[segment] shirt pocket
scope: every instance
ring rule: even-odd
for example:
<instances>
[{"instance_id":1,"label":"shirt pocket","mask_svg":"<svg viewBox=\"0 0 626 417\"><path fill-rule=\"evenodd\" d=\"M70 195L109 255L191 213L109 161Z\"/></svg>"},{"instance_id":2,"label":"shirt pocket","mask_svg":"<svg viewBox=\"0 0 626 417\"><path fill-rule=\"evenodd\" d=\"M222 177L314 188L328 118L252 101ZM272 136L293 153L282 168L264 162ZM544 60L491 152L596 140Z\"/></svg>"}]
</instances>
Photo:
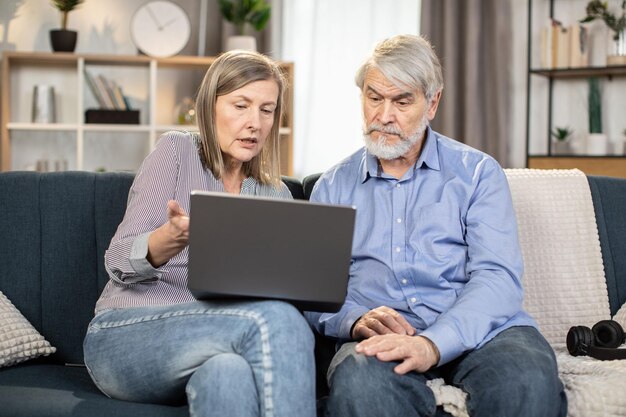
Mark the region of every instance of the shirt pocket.
<instances>
[{"instance_id":1,"label":"shirt pocket","mask_svg":"<svg viewBox=\"0 0 626 417\"><path fill-rule=\"evenodd\" d=\"M448 256L453 249L461 249L465 252L466 246L464 237L465 229L462 219L459 206L444 202L440 202L416 208L414 219L415 224L413 225L410 237L410 244L423 254L435 255L436 257L441 258Z\"/></svg>"}]
</instances>

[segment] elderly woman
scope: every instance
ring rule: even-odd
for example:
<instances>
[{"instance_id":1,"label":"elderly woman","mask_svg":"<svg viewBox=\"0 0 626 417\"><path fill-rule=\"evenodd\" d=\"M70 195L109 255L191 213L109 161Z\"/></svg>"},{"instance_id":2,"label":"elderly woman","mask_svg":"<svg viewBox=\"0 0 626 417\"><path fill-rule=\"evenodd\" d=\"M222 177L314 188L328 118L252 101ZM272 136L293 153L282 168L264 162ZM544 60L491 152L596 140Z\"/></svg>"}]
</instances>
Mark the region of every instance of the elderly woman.
<instances>
[{"instance_id":1,"label":"elderly woman","mask_svg":"<svg viewBox=\"0 0 626 417\"><path fill-rule=\"evenodd\" d=\"M285 81L276 62L258 53L236 51L223 54L209 68L198 92L197 113L200 133L172 132L164 134L140 167L130 191L126 213L105 255L105 264L110 278L96 306L96 315L90 324L84 343L85 362L94 381L105 394L117 399L175 405L188 401L191 416L237 416L312 417L315 413L313 336L303 316L289 304L276 301L197 301L187 289L189 206L190 190L195 189L280 198L292 198L281 180L278 162L278 134ZM232 262L238 262L240 254L233 254Z\"/></svg>"}]
</instances>

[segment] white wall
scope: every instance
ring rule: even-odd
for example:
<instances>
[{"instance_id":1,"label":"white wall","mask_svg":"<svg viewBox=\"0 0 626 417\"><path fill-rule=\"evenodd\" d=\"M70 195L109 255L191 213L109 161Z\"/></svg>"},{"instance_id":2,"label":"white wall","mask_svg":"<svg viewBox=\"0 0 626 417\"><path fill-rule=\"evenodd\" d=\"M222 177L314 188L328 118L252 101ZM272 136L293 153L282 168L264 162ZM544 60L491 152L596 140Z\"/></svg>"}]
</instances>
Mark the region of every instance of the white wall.
<instances>
[{"instance_id":1,"label":"white wall","mask_svg":"<svg viewBox=\"0 0 626 417\"><path fill-rule=\"evenodd\" d=\"M134 11L148 0L86 0L69 14L68 29L79 31L76 53L133 54L137 53L130 36L129 27ZM52 4L51 0L1 0L0 5L0 50L51 51L49 40L49 30L61 28L61 14ZM181 53L187 55L197 55L200 2L196 0L175 0L188 14L192 27L192 36L188 45ZM207 53L214 53L219 47L219 38L213 42L210 41L216 36L207 36ZM208 0L209 12L216 12L216 7L214 1ZM216 29L208 27L206 35L213 35Z\"/></svg>"}]
</instances>

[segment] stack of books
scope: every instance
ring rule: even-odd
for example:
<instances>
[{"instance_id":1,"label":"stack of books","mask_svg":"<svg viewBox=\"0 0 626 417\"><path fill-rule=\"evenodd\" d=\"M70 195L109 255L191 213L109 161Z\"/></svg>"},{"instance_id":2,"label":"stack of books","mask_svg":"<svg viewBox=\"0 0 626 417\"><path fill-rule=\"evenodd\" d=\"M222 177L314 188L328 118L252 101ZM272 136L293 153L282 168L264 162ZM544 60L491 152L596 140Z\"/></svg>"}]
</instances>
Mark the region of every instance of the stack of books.
<instances>
[{"instance_id":1,"label":"stack of books","mask_svg":"<svg viewBox=\"0 0 626 417\"><path fill-rule=\"evenodd\" d=\"M547 26L542 29L541 34L541 68L549 69L572 68L586 67L589 63L589 42L588 29L584 26L577 24L566 26L559 21L554 19L550 19Z\"/></svg>"},{"instance_id":2,"label":"stack of books","mask_svg":"<svg viewBox=\"0 0 626 417\"><path fill-rule=\"evenodd\" d=\"M85 78L88 86L98 104L99 109L88 109L86 112L85 123L112 123L135 124L139 124L139 111L131 108L128 98L124 95L120 86L114 81L102 75L94 75L85 69Z\"/></svg>"}]
</instances>

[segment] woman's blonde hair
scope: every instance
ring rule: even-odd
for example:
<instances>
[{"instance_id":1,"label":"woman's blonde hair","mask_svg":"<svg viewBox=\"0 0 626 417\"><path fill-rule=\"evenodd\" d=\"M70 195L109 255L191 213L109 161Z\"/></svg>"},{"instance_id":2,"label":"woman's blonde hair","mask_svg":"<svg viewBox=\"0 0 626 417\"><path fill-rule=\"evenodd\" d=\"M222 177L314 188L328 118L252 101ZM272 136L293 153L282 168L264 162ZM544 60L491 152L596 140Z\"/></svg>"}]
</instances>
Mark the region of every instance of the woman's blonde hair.
<instances>
[{"instance_id":1,"label":"woman's blonde hair","mask_svg":"<svg viewBox=\"0 0 626 417\"><path fill-rule=\"evenodd\" d=\"M239 50L226 52L221 55L212 63L205 76L199 89L196 104L196 111L201 141L200 151L202 162L205 168L210 170L216 178L221 179L224 171L224 163L216 132L215 119L215 105L218 96L225 95L256 81L273 80L277 83L278 89L277 105L272 128L260 153L248 162L244 162L242 169L245 176L251 176L261 183L278 185L281 179L279 151L280 145L279 131L283 109L283 95L286 83L285 78L277 62L259 53Z\"/></svg>"}]
</instances>

